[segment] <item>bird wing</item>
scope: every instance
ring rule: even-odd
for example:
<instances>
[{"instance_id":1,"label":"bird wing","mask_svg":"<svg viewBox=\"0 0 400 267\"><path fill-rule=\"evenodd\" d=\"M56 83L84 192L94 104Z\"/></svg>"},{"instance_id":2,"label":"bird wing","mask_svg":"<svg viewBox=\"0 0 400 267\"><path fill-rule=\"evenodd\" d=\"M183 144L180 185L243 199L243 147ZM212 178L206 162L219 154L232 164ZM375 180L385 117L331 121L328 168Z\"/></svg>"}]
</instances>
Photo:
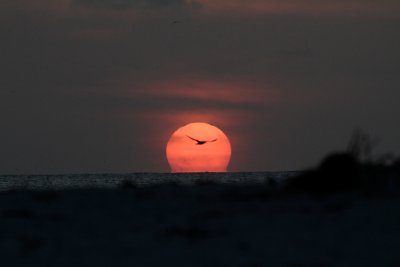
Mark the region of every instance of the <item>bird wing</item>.
<instances>
[{"instance_id":1,"label":"bird wing","mask_svg":"<svg viewBox=\"0 0 400 267\"><path fill-rule=\"evenodd\" d=\"M200 140L193 138L187 135L186 134L187 137L197 142L202 142Z\"/></svg>"},{"instance_id":2,"label":"bird wing","mask_svg":"<svg viewBox=\"0 0 400 267\"><path fill-rule=\"evenodd\" d=\"M214 142L218 140L216 139L214 139L212 140L206 142Z\"/></svg>"}]
</instances>

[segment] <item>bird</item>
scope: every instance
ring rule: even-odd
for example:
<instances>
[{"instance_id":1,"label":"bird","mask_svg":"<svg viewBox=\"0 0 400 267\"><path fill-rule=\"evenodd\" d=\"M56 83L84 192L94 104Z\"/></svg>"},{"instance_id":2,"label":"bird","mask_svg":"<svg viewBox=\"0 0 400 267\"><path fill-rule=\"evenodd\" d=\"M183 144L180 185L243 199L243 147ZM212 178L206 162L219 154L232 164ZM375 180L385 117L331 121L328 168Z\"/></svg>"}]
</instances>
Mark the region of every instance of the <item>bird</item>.
<instances>
[{"instance_id":1,"label":"bird","mask_svg":"<svg viewBox=\"0 0 400 267\"><path fill-rule=\"evenodd\" d=\"M182 22L178 20L177 20L175 20L170 23L172 24L177 24Z\"/></svg>"},{"instance_id":2,"label":"bird","mask_svg":"<svg viewBox=\"0 0 400 267\"><path fill-rule=\"evenodd\" d=\"M216 139L205 141L196 139L191 137L187 135L186 135L187 137L197 142L196 145L203 145L210 142L214 142L218 140Z\"/></svg>"}]
</instances>

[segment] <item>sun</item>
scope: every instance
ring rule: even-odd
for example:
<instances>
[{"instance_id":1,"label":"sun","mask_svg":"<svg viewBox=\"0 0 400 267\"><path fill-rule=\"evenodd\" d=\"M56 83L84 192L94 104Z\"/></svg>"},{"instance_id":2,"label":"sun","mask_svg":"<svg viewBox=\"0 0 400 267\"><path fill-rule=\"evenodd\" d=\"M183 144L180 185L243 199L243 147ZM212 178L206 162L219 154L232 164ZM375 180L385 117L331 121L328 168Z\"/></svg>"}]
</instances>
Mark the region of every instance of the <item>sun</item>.
<instances>
[{"instance_id":1,"label":"sun","mask_svg":"<svg viewBox=\"0 0 400 267\"><path fill-rule=\"evenodd\" d=\"M166 156L172 172L226 172L231 156L231 146L228 137L218 128L207 123L199 122L194 123L190 123L176 130L171 136L166 147Z\"/></svg>"}]
</instances>

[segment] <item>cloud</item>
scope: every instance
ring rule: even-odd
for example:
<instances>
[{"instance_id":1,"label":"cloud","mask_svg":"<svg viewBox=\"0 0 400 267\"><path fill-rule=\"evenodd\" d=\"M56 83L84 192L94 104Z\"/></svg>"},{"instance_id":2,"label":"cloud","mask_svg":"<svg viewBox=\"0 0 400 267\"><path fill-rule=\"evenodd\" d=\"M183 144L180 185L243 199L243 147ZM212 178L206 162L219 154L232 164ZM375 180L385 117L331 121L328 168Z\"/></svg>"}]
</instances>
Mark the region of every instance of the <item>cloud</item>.
<instances>
[{"instance_id":1,"label":"cloud","mask_svg":"<svg viewBox=\"0 0 400 267\"><path fill-rule=\"evenodd\" d=\"M74 2L75 4L91 8L101 8L118 10L135 9L188 9L199 8L200 6L199 2L192 0L75 0Z\"/></svg>"},{"instance_id":2,"label":"cloud","mask_svg":"<svg viewBox=\"0 0 400 267\"><path fill-rule=\"evenodd\" d=\"M385 15L392 14L397 16L400 6L399 1L395 0L383 0L379 1L373 0L339 0L331 1L309 0L254 0L250 1L236 0L200 0L206 12L211 13L249 14L252 15L275 14L282 14L287 13L296 14L300 13L315 14L346 15L356 16L359 15L383 14Z\"/></svg>"}]
</instances>

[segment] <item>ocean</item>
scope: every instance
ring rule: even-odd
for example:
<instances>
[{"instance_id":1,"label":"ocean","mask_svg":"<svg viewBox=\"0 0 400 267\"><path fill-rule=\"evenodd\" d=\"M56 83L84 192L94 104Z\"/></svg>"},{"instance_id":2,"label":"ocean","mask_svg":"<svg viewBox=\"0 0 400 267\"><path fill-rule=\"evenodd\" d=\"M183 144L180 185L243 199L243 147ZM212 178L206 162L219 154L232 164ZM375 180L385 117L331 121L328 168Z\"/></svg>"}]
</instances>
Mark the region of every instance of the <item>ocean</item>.
<instances>
[{"instance_id":1,"label":"ocean","mask_svg":"<svg viewBox=\"0 0 400 267\"><path fill-rule=\"evenodd\" d=\"M17 190L59 190L68 189L91 188L108 189L117 188L126 185L136 186L141 187L164 184L169 184L173 183L185 185L193 185L201 183L241 184L264 183L272 180L280 182L297 173L293 171L281 171L279 172L238 172L216 173L140 173L118 174L79 174L47 175L4 175L0 176L0 191Z\"/></svg>"}]
</instances>

